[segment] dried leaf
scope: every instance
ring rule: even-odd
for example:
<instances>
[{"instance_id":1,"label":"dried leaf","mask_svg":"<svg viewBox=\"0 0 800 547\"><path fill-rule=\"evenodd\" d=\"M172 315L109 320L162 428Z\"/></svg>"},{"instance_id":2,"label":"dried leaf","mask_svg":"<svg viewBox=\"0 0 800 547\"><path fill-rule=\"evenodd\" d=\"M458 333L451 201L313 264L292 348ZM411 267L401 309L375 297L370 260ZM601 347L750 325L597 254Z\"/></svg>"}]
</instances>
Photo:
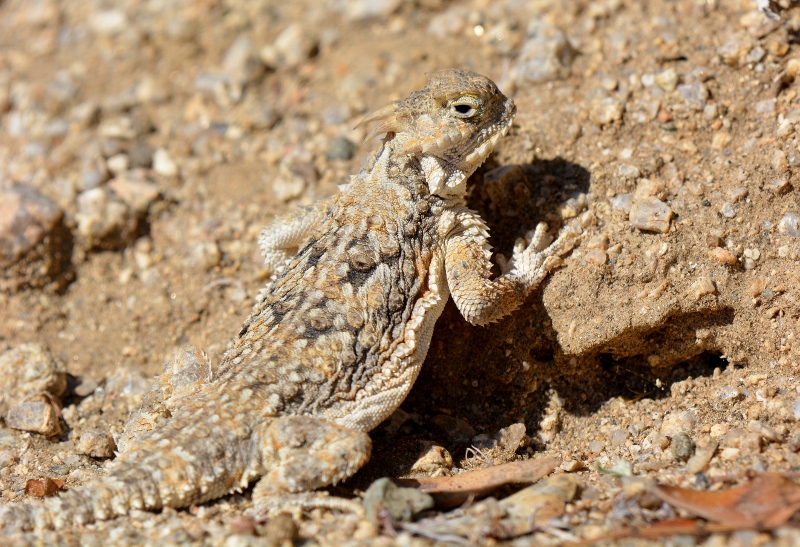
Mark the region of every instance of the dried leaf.
<instances>
[{"instance_id":1,"label":"dried leaf","mask_svg":"<svg viewBox=\"0 0 800 547\"><path fill-rule=\"evenodd\" d=\"M446 477L411 479L399 479L394 481L403 486L410 486L415 487L433 496L438 507L446 508L459 506L469 499L484 496L501 485L516 483L531 483L536 482L549 474L560 465L561 461L552 457L542 459L532 459L508 463Z\"/></svg>"},{"instance_id":2,"label":"dried leaf","mask_svg":"<svg viewBox=\"0 0 800 547\"><path fill-rule=\"evenodd\" d=\"M666 503L694 513L712 522L693 519L676 519L662 522L643 528L632 527L614 531L602 537L566 544L570 547L580 547L594 545L600 542L634 537L648 539L654 539L674 535L706 535L712 533L723 533L741 530L770 530L785 524L800 507L800 485L779 474L773 473L754 473L751 482L723 491L713 492L699 491L663 485L655 487L654 494Z\"/></svg>"},{"instance_id":3,"label":"dried leaf","mask_svg":"<svg viewBox=\"0 0 800 547\"><path fill-rule=\"evenodd\" d=\"M45 478L43 481L35 479L29 479L26 483L24 491L26 495L29 495L37 497L50 497L56 494L64 486L64 480Z\"/></svg>"},{"instance_id":4,"label":"dried leaf","mask_svg":"<svg viewBox=\"0 0 800 547\"><path fill-rule=\"evenodd\" d=\"M44 484L41 480L33 479L29 479L26 483L24 491L26 495L29 495L37 497L45 497L45 488Z\"/></svg>"},{"instance_id":5,"label":"dried leaf","mask_svg":"<svg viewBox=\"0 0 800 547\"><path fill-rule=\"evenodd\" d=\"M662 500L675 507L681 508L714 522L754 529L773 529L785 523L800 507L800 485L776 473L758 473L750 482L728 490L716 492L699 491L669 486L658 486L654 493Z\"/></svg>"},{"instance_id":6,"label":"dried leaf","mask_svg":"<svg viewBox=\"0 0 800 547\"><path fill-rule=\"evenodd\" d=\"M704 520L692 519L675 519L659 522L645 528L630 527L610 532L603 536L564 544L565 547L587 547L597 545L604 542L630 538L639 538L651 540L655 540L674 535L686 535L703 536L716 533L728 533L748 529L747 525L742 527L741 523L731 524L709 523Z\"/></svg>"}]
</instances>

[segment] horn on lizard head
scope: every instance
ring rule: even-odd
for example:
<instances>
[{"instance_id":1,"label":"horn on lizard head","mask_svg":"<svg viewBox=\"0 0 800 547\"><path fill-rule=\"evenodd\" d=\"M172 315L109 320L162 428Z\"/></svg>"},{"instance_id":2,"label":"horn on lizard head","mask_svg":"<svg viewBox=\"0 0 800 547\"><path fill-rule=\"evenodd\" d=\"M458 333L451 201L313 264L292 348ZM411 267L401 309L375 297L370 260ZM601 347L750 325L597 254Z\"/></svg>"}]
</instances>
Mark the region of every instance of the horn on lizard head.
<instances>
[{"instance_id":1,"label":"horn on lizard head","mask_svg":"<svg viewBox=\"0 0 800 547\"><path fill-rule=\"evenodd\" d=\"M356 125L355 128L374 122L379 122L367 135L364 140L364 143L379 135L391 132L397 132L403 129L402 119L404 115L398 111L399 102L394 102L369 114Z\"/></svg>"}]
</instances>

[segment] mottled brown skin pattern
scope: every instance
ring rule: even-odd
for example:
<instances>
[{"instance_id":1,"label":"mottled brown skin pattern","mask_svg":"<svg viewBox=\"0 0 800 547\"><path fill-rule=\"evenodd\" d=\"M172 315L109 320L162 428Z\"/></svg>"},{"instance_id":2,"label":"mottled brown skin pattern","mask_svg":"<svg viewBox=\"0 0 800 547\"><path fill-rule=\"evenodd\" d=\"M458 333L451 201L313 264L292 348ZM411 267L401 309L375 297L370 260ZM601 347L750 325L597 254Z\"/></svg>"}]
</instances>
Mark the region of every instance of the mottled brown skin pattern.
<instances>
[{"instance_id":1,"label":"mottled brown skin pattern","mask_svg":"<svg viewBox=\"0 0 800 547\"><path fill-rule=\"evenodd\" d=\"M516 108L488 78L466 71L448 70L431 75L426 88L369 116L364 122L377 123L370 136L386 134L383 146L337 197L275 220L259 238L268 263L276 272L213 378L205 355L195 348L181 349L125 429L122 453L104 478L39 504L27 503L9 506L0 511L0 522L9 529L51 529L126 514L130 508L184 507L220 497L260 479L253 492L257 513L269 512L293 505L360 510L358 503L315 493L315 489L346 479L369 459L371 444L367 433L398 408L413 384L426 355L435 322L450 294L468 322L488 324L516 309L574 243L577 235L566 230L551 246L540 250L546 227L541 224L527 241L519 240L505 274L492 280L487 229L477 214L465 207L466 178L480 165L511 124Z\"/></svg>"}]
</instances>

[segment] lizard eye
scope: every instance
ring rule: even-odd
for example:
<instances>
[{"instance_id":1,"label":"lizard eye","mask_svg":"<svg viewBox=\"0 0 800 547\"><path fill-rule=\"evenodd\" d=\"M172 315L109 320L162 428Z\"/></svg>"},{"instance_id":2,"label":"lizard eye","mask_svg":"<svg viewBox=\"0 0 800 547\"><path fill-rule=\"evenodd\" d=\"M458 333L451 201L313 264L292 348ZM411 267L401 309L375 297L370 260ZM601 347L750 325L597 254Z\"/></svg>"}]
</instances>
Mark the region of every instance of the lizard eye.
<instances>
[{"instance_id":1,"label":"lizard eye","mask_svg":"<svg viewBox=\"0 0 800 547\"><path fill-rule=\"evenodd\" d=\"M460 118L470 118L476 116L478 113L478 106L474 101L467 97L464 97L452 102L450 105L451 112L456 116Z\"/></svg>"}]
</instances>

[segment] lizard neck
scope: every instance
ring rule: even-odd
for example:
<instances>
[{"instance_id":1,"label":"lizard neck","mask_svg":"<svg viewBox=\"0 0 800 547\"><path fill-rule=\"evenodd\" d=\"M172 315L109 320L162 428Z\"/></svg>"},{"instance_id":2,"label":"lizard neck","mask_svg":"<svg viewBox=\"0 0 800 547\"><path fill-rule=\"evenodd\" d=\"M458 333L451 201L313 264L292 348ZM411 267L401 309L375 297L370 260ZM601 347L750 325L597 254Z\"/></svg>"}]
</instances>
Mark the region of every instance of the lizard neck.
<instances>
[{"instance_id":1,"label":"lizard neck","mask_svg":"<svg viewBox=\"0 0 800 547\"><path fill-rule=\"evenodd\" d=\"M466 180L478 166L476 165L468 172L461 169L454 163L429 154L417 153L408 153L408 139L405 135L389 133L382 148L369 160L361 176L368 181L391 180L407 181L415 186L424 181L424 192L448 199L460 198L466 196ZM412 188L419 194L420 188Z\"/></svg>"}]
</instances>

